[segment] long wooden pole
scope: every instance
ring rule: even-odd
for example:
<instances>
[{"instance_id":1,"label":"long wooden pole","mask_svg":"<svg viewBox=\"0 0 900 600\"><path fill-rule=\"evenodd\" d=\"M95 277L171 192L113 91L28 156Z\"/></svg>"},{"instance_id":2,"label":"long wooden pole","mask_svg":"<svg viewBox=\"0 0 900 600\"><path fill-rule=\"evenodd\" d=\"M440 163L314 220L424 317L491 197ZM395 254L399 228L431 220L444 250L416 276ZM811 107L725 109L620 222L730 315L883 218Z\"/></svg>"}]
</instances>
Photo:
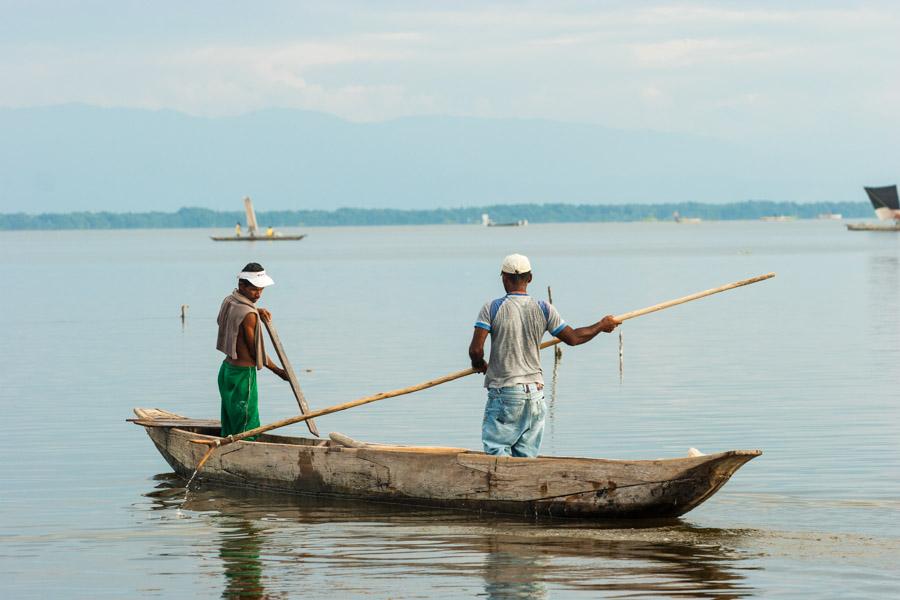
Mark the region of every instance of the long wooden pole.
<instances>
[{"instance_id":1,"label":"long wooden pole","mask_svg":"<svg viewBox=\"0 0 900 600\"><path fill-rule=\"evenodd\" d=\"M366 404L423 390L476 373L475 369L469 368L412 386L387 392L380 393L305 414L284 419L246 431L242 433L212 440L198 439L190 441L195 443L209 445L213 448L228 444L275 429L317 417L345 410ZM619 322L661 310L708 296L775 277L775 272L725 285L619 315L614 317ZM554 339L542 343L539 348L543 349L559 344L562 340Z\"/></svg>"},{"instance_id":2,"label":"long wooden pole","mask_svg":"<svg viewBox=\"0 0 900 600\"><path fill-rule=\"evenodd\" d=\"M634 318L678 305L712 295L733 289L769 279L775 277L775 272L770 273L728 284L665 302L641 309L622 314L615 317L618 321L622 321Z\"/></svg>"},{"instance_id":3,"label":"long wooden pole","mask_svg":"<svg viewBox=\"0 0 900 600\"><path fill-rule=\"evenodd\" d=\"M262 320L268 332L277 355L287 375L291 388L299 406L301 414L308 414L310 410L304 395L300 387L299 382L290 362L287 357L280 339L273 323L269 321ZM313 420L310 418L305 421L310 432L317 437L320 435L318 429Z\"/></svg>"},{"instance_id":4,"label":"long wooden pole","mask_svg":"<svg viewBox=\"0 0 900 600\"><path fill-rule=\"evenodd\" d=\"M268 431L328 414L345 410L361 405L426 389L476 373L475 369L469 368L412 386L387 392L380 393L305 414L287 418L234 435L214 440L191 440L195 443L206 444L216 447L229 444Z\"/></svg>"}]
</instances>

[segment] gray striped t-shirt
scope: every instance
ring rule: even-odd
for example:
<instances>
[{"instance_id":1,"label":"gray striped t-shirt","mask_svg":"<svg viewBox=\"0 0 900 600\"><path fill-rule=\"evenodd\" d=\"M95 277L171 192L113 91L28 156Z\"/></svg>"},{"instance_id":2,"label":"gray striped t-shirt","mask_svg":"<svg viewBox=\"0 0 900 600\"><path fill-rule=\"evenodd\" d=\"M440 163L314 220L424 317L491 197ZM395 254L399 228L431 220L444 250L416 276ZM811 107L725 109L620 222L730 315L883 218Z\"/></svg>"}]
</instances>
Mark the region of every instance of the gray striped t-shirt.
<instances>
[{"instance_id":1,"label":"gray striped t-shirt","mask_svg":"<svg viewBox=\"0 0 900 600\"><path fill-rule=\"evenodd\" d=\"M490 356L484 384L486 388L504 387L525 383L543 383L539 345L545 331L557 336L567 325L555 308L550 304L521 293L510 293L503 297L486 303L481 310L474 326L489 331L491 336Z\"/></svg>"}]
</instances>

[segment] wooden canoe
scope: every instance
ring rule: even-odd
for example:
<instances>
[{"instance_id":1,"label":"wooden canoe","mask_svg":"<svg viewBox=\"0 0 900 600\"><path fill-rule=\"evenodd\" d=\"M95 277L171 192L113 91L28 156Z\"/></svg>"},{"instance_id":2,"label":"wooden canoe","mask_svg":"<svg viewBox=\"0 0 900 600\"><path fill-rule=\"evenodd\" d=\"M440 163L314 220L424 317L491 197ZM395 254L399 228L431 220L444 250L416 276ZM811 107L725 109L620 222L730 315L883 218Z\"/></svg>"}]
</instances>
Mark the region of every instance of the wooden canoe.
<instances>
[{"instance_id":1,"label":"wooden canoe","mask_svg":"<svg viewBox=\"0 0 900 600\"><path fill-rule=\"evenodd\" d=\"M714 494L745 463L762 453L758 450L736 450L692 457L637 461L557 457L517 458L492 456L458 448L423 448L381 445L353 447L329 440L263 434L256 442L240 441L217 449L196 478L201 481L270 491L351 498L382 502L533 516L540 515L599 519L614 518L678 517L694 508ZM164 410L136 408L134 422L143 426L161 454L178 475L189 479L208 446L190 443L191 439L216 439L219 424L212 420L192 420Z\"/></svg>"}]
</instances>

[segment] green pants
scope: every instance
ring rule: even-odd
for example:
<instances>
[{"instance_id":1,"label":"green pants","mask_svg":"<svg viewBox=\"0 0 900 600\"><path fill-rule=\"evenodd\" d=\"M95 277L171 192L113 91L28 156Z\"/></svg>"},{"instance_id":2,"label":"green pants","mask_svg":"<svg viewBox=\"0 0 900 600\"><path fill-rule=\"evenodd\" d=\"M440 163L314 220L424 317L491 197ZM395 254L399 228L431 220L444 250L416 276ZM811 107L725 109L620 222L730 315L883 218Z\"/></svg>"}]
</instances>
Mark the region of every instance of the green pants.
<instances>
[{"instance_id":1,"label":"green pants","mask_svg":"<svg viewBox=\"0 0 900 600\"><path fill-rule=\"evenodd\" d=\"M218 384L221 400L221 437L240 433L258 427L260 423L258 409L257 371L255 367L238 367L223 361L218 374ZM255 440L256 436L244 438L249 441Z\"/></svg>"}]
</instances>

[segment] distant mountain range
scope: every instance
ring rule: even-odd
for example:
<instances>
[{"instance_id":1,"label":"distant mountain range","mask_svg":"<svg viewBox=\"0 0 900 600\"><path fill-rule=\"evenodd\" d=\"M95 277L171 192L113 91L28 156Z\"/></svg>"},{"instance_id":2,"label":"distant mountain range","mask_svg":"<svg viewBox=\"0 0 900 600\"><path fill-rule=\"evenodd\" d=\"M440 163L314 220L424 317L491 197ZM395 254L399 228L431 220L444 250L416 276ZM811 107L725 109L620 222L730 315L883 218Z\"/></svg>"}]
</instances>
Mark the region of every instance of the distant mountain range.
<instances>
[{"instance_id":1,"label":"distant mountain range","mask_svg":"<svg viewBox=\"0 0 900 600\"><path fill-rule=\"evenodd\" d=\"M202 118L175 112L68 105L39 108L0 109L0 213L174 211L185 206L200 206L215 210L240 210L243 195L252 195L259 211L355 208L424 209L513 204L607 204L700 202L724 204L757 197L805 202L863 200L859 186L866 182L852 180L835 165L814 164L814 157L780 157L709 138L538 120L431 117L406 118L380 123L353 123L322 114L296 110L267 110L236 117Z\"/></svg>"}]
</instances>

